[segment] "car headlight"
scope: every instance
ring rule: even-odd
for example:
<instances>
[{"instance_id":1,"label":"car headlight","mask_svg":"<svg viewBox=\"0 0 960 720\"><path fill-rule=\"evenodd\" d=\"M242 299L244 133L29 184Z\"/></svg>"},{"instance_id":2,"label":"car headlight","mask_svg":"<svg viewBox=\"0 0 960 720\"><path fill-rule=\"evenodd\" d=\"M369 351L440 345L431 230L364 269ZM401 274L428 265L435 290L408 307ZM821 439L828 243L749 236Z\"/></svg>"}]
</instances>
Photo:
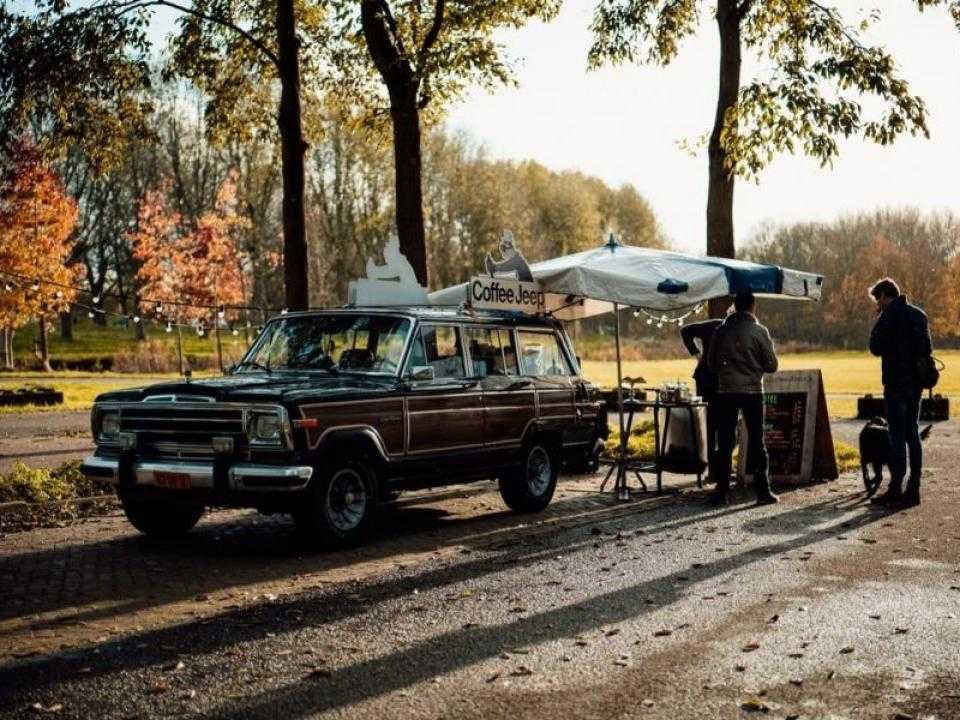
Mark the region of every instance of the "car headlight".
<instances>
[{"instance_id":1,"label":"car headlight","mask_svg":"<svg viewBox=\"0 0 960 720\"><path fill-rule=\"evenodd\" d=\"M283 423L281 418L278 414L270 413L265 413L261 414L256 414L251 425L251 441L264 444L281 444L283 439Z\"/></svg>"},{"instance_id":2,"label":"car headlight","mask_svg":"<svg viewBox=\"0 0 960 720\"><path fill-rule=\"evenodd\" d=\"M104 413L100 416L99 427L99 437L103 439L114 439L118 438L120 430L120 417L118 412L110 411Z\"/></svg>"}]
</instances>

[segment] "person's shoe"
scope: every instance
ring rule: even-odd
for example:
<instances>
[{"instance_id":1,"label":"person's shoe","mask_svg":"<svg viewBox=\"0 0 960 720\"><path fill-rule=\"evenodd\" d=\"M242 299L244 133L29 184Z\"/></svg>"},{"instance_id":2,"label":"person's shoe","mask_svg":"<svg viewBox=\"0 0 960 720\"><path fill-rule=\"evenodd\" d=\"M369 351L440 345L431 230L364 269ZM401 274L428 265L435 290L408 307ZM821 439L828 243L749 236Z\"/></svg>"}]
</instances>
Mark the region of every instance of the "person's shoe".
<instances>
[{"instance_id":1,"label":"person's shoe","mask_svg":"<svg viewBox=\"0 0 960 720\"><path fill-rule=\"evenodd\" d=\"M719 491L715 488L708 496L707 501L709 505L716 507L721 507L729 505L729 493L726 491Z\"/></svg>"},{"instance_id":2,"label":"person's shoe","mask_svg":"<svg viewBox=\"0 0 960 720\"><path fill-rule=\"evenodd\" d=\"M908 483L906 490L895 505L898 509L902 509L919 506L921 501L920 500L919 483Z\"/></svg>"},{"instance_id":3,"label":"person's shoe","mask_svg":"<svg viewBox=\"0 0 960 720\"><path fill-rule=\"evenodd\" d=\"M899 503L903 496L900 486L891 484L887 491L881 495L870 499L871 504L884 507L890 507Z\"/></svg>"},{"instance_id":4,"label":"person's shoe","mask_svg":"<svg viewBox=\"0 0 960 720\"><path fill-rule=\"evenodd\" d=\"M776 504L779 502L779 497L768 489L767 491L758 493L756 501L757 506Z\"/></svg>"}]
</instances>

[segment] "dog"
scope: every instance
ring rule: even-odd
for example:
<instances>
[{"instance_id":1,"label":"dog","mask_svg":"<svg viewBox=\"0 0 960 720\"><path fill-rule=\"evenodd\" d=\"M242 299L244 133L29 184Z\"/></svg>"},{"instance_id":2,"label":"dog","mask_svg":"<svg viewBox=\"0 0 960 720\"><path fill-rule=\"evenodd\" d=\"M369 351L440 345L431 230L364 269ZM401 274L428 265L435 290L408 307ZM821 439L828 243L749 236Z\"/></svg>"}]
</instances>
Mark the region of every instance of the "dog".
<instances>
[{"instance_id":1,"label":"dog","mask_svg":"<svg viewBox=\"0 0 960 720\"><path fill-rule=\"evenodd\" d=\"M859 436L859 447L863 480L868 495L873 495L879 487L883 478L882 472L884 464L889 468L892 451L888 425L885 419L881 417L873 417L862 429ZM932 423L920 431L921 440L927 439L933 427ZM872 466L874 473L872 478L869 473L868 466Z\"/></svg>"}]
</instances>

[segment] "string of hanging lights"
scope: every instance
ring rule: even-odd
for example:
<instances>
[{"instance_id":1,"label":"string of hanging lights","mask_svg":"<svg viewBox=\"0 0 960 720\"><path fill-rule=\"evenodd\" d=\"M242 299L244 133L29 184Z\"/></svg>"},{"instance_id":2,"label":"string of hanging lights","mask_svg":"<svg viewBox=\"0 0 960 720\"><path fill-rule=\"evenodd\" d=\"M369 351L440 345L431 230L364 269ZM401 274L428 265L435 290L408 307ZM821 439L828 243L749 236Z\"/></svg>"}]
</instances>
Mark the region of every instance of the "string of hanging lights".
<instances>
[{"instance_id":1,"label":"string of hanging lights","mask_svg":"<svg viewBox=\"0 0 960 720\"><path fill-rule=\"evenodd\" d=\"M79 294L90 295L93 303L98 306L103 299L110 297L120 300L124 299L120 294L107 292L99 294L94 293L82 287L44 279L0 268L0 275L4 276L4 290L8 292L27 287L34 292L38 292L45 286L57 288L54 294L58 299L62 299L64 295L63 290L71 290ZM216 310L218 314L230 310L266 312L270 313L285 312L285 309L231 304L223 304L217 305L186 302L145 297L140 297L139 302L143 305L152 305L182 307L201 309Z\"/></svg>"},{"instance_id":2,"label":"string of hanging lights","mask_svg":"<svg viewBox=\"0 0 960 720\"><path fill-rule=\"evenodd\" d=\"M92 319L98 316L118 318L134 324L149 324L161 327L168 333L179 327L195 331L201 337L206 336L215 324L226 325L226 329L234 336L239 335L241 327L245 324L246 329L258 335L263 326L254 327L249 320L239 326L235 323L227 320L227 311L265 311L276 312L276 310L250 306L193 304L180 301L141 299L141 306L153 305L153 313L146 316L140 313L125 313L112 311L103 307L104 296L93 293L85 289L52 281L47 281L6 270L0 268L0 275L5 277L2 289L6 292L24 291L30 293L40 293L45 285L55 287L52 297L62 301L65 297L65 290L72 290L80 294L90 296L90 304L82 302L72 301L71 306L86 311L88 317ZM189 308L205 310L215 310L216 320L204 318L200 318L191 322L182 321L175 314L166 312L168 308ZM109 293L104 295L108 297L120 297ZM284 308L280 314L287 313Z\"/></svg>"},{"instance_id":3,"label":"string of hanging lights","mask_svg":"<svg viewBox=\"0 0 960 720\"><path fill-rule=\"evenodd\" d=\"M639 317L642 313L646 318L646 325L655 325L659 330L665 325L674 323L679 327L683 325L689 317L700 313L705 306L701 303L696 305L692 308L678 315L669 315L662 313L658 315L653 313L642 307L633 309L633 317Z\"/></svg>"}]
</instances>

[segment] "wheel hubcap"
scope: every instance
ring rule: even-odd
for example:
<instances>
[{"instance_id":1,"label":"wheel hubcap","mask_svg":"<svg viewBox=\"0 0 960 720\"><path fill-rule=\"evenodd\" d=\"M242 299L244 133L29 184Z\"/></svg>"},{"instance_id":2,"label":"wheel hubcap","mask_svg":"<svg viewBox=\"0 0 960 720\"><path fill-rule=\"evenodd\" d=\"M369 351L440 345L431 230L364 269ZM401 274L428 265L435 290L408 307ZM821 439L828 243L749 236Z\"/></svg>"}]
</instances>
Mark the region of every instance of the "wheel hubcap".
<instances>
[{"instance_id":1,"label":"wheel hubcap","mask_svg":"<svg viewBox=\"0 0 960 720\"><path fill-rule=\"evenodd\" d=\"M352 469L346 468L337 472L331 479L327 495L327 513L332 525L340 531L349 531L355 529L363 519L366 511L367 499L366 487L360 474Z\"/></svg>"},{"instance_id":2,"label":"wheel hubcap","mask_svg":"<svg viewBox=\"0 0 960 720\"><path fill-rule=\"evenodd\" d=\"M535 447L528 456L527 465L527 483L530 490L533 495L538 496L542 495L549 487L552 475L549 456L545 450L540 447Z\"/></svg>"}]
</instances>

